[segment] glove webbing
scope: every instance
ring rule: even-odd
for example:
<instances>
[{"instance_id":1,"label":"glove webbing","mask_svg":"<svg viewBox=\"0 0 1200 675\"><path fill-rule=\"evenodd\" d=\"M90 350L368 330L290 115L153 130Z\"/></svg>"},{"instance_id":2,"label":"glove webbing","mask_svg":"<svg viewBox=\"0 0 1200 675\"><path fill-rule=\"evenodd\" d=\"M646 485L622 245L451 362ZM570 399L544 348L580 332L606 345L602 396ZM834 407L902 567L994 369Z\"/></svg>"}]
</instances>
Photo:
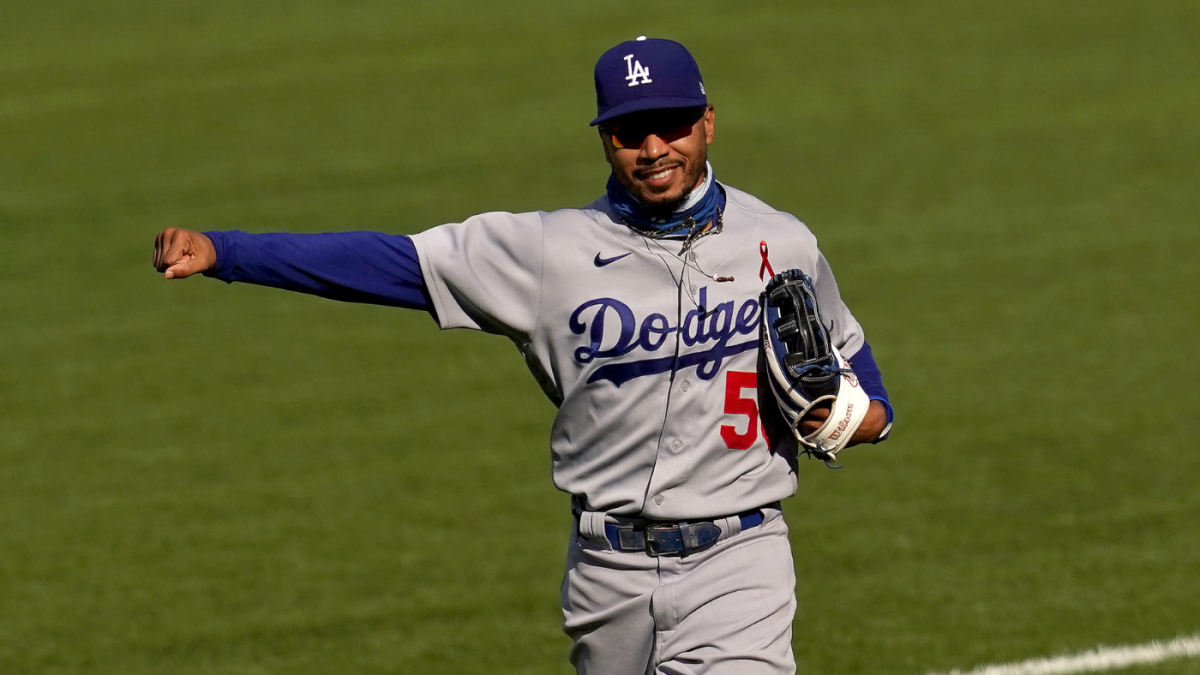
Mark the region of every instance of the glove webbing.
<instances>
[{"instance_id":1,"label":"glove webbing","mask_svg":"<svg viewBox=\"0 0 1200 675\"><path fill-rule=\"evenodd\" d=\"M787 279L769 292L771 303L780 309L781 317L775 322L775 327L788 352L782 359L789 374L804 384L818 387L829 382L840 373L833 358L830 335L822 324L816 301L807 285L799 280ZM784 311L785 306L793 311Z\"/></svg>"}]
</instances>

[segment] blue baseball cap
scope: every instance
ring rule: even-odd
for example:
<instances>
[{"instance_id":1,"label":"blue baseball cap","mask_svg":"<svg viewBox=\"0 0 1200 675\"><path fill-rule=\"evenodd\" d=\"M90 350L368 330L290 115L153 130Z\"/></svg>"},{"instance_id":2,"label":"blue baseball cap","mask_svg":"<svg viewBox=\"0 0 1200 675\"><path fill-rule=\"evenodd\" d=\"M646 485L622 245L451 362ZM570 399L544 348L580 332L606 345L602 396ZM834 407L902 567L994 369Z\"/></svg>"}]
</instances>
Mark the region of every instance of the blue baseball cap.
<instances>
[{"instance_id":1,"label":"blue baseball cap","mask_svg":"<svg viewBox=\"0 0 1200 675\"><path fill-rule=\"evenodd\" d=\"M664 39L648 39L644 36L620 44L605 52L598 60L595 69L595 81L598 115L589 125L594 126L622 115L645 110L704 106L708 104L702 77L695 59L681 43Z\"/></svg>"}]
</instances>

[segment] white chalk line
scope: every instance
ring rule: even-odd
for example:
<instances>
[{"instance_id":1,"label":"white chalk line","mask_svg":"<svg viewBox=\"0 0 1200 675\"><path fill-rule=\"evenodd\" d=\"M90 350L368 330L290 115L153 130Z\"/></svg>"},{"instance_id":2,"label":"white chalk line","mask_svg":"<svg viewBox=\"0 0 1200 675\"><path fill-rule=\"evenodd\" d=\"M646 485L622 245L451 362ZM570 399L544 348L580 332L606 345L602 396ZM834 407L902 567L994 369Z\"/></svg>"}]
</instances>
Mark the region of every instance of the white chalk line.
<instances>
[{"instance_id":1,"label":"white chalk line","mask_svg":"<svg viewBox=\"0 0 1200 675\"><path fill-rule=\"evenodd\" d=\"M952 670L944 675L1063 675L1105 671L1138 665L1153 664L1177 658L1200 658L1200 634L1178 638L1165 642L1156 641L1139 645L1116 646L1112 647L1102 646L1077 654L1046 658L1037 658L1015 663L983 665L969 671Z\"/></svg>"}]
</instances>

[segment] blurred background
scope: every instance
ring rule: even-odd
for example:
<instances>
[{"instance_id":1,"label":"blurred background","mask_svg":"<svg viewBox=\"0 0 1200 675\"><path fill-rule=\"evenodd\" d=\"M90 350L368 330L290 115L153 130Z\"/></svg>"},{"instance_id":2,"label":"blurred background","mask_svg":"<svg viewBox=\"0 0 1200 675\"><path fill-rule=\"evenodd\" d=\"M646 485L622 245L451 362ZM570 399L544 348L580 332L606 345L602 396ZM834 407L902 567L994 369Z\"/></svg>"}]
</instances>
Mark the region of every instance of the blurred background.
<instances>
[{"instance_id":1,"label":"blurred background","mask_svg":"<svg viewBox=\"0 0 1200 675\"><path fill-rule=\"evenodd\" d=\"M602 192L607 172L595 133L591 67L605 48L642 34L681 40L696 54L718 113L716 176L804 219L819 237L847 301L866 328L898 412L892 441L846 453L843 471L801 463L801 493L787 504L799 581L795 646L801 673L913 675L1200 632L1199 331L1200 5L1193 1L931 0L652 4L451 1L6 0L0 7L0 673L569 673L557 597L570 521L567 498L551 488L547 439L553 411L505 339L437 328L424 313L351 305L215 281L165 282L150 269L153 236L163 227L311 232L365 229L407 234L487 210L545 210L586 204ZM1193 673L1200 664L1185 659L1128 673Z\"/></svg>"}]
</instances>

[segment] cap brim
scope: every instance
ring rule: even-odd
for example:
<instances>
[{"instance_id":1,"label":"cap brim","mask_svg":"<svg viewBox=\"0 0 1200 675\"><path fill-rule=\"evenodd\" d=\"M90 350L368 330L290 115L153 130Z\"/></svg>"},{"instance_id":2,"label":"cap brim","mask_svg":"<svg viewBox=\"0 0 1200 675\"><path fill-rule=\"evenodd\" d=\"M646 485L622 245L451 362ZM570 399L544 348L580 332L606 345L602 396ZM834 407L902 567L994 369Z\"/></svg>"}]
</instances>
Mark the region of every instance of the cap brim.
<instances>
[{"instance_id":1,"label":"cap brim","mask_svg":"<svg viewBox=\"0 0 1200 675\"><path fill-rule=\"evenodd\" d=\"M615 118L628 114L648 110L699 107L708 106L706 98L668 97L647 97L625 102L608 110L590 122L590 126L595 126Z\"/></svg>"}]
</instances>

